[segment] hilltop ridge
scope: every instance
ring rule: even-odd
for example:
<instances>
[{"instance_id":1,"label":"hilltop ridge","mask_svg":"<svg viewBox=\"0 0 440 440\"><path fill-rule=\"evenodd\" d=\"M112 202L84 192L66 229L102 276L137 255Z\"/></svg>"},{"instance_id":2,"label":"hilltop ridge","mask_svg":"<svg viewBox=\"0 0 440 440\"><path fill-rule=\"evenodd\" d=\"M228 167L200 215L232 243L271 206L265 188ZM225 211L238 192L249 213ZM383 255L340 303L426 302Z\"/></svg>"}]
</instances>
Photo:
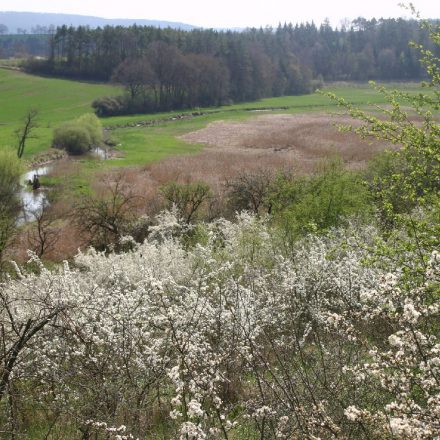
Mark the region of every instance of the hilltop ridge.
<instances>
[{"instance_id":1,"label":"hilltop ridge","mask_svg":"<svg viewBox=\"0 0 440 440\"><path fill-rule=\"evenodd\" d=\"M89 26L92 28L102 27L107 25L114 26L120 25L125 26L136 24L143 26L168 27L185 30L191 30L197 27L190 24L176 22L144 19L109 19L100 17L70 14L52 13L24 12L4 11L0 11L0 24L5 25L8 29L7 33L15 34L16 33L35 33L35 28L49 28L51 25L55 27L64 25L77 27L78 26Z\"/></svg>"}]
</instances>

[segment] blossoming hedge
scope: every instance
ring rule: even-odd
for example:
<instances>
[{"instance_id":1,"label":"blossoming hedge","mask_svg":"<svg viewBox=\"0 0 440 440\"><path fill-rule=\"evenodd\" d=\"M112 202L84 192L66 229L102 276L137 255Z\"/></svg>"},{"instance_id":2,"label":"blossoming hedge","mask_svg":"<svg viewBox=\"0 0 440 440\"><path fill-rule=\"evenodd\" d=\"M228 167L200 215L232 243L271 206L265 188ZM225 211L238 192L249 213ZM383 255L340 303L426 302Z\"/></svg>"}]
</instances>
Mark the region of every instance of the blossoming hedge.
<instances>
[{"instance_id":1,"label":"blossoming hedge","mask_svg":"<svg viewBox=\"0 0 440 440\"><path fill-rule=\"evenodd\" d=\"M0 423L4 433L37 432L36 438L91 438L242 439L431 439L440 437L440 375L439 304L440 254L431 252L424 274L409 281L399 262L385 266L371 263L367 258L379 235L374 227L353 224L323 236L308 236L298 243L288 257L280 251L279 237L264 220L244 213L234 223L223 220L204 226L199 243L189 248L180 238L182 225L171 213L164 213L147 240L126 253L106 255L92 250L78 255L73 263L48 271L34 255L31 259L32 272L18 271L18 275L5 281L0 288L0 325L2 345L0 351Z\"/></svg>"}]
</instances>

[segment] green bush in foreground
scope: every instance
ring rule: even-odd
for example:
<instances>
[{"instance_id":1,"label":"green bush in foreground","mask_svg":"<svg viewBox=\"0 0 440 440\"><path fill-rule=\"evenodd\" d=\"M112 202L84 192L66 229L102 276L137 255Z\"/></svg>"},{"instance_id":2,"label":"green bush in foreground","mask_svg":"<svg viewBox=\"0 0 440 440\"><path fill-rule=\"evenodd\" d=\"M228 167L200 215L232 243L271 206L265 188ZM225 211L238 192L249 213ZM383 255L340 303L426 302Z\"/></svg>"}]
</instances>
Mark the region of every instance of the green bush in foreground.
<instances>
[{"instance_id":1,"label":"green bush in foreground","mask_svg":"<svg viewBox=\"0 0 440 440\"><path fill-rule=\"evenodd\" d=\"M312 232L322 232L332 227L339 226L350 216L357 215L366 216L371 211L368 192L362 180L362 176L358 173L346 170L342 161L337 158L328 162L323 163L315 175L310 177L293 177L289 175L280 175L274 182L268 198L276 221L285 231L288 238L294 241L305 233Z\"/></svg>"},{"instance_id":2,"label":"green bush in foreground","mask_svg":"<svg viewBox=\"0 0 440 440\"><path fill-rule=\"evenodd\" d=\"M20 186L19 180L20 176L23 172L23 167L13 150L0 150L0 206L9 206L16 196Z\"/></svg>"},{"instance_id":3,"label":"green bush in foreground","mask_svg":"<svg viewBox=\"0 0 440 440\"><path fill-rule=\"evenodd\" d=\"M19 200L17 196L20 189L20 177L23 171L23 166L13 150L0 150L0 278L1 276L1 269L4 252L11 242L15 229L15 219L19 209Z\"/></svg>"},{"instance_id":4,"label":"green bush in foreground","mask_svg":"<svg viewBox=\"0 0 440 440\"><path fill-rule=\"evenodd\" d=\"M90 151L93 146L97 146L101 144L103 140L102 127L98 118L92 114L86 114L73 121L64 123L59 127L54 130L53 147L64 149L71 155L79 155Z\"/></svg>"},{"instance_id":5,"label":"green bush in foreground","mask_svg":"<svg viewBox=\"0 0 440 440\"><path fill-rule=\"evenodd\" d=\"M92 145L98 145L102 143L103 139L102 126L99 120L94 114L89 113L81 116L77 119L78 123L86 128L89 134Z\"/></svg>"}]
</instances>

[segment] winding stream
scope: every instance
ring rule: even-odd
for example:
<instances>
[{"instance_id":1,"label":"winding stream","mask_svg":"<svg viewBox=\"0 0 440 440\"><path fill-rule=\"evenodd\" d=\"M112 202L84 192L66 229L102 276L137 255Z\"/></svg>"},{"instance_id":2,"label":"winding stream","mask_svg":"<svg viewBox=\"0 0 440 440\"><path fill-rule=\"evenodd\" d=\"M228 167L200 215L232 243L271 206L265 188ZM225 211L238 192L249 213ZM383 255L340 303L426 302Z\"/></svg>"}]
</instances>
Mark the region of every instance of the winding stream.
<instances>
[{"instance_id":1,"label":"winding stream","mask_svg":"<svg viewBox=\"0 0 440 440\"><path fill-rule=\"evenodd\" d=\"M47 201L47 190L44 189L32 190L32 186L27 183L32 180L35 174L40 177L49 173L52 169L52 165L47 165L45 166L32 169L21 176L20 183L22 188L20 192L20 197L22 205L22 210L17 220L17 225L21 225L34 220L34 213L38 211Z\"/></svg>"},{"instance_id":2,"label":"winding stream","mask_svg":"<svg viewBox=\"0 0 440 440\"><path fill-rule=\"evenodd\" d=\"M20 179L21 189L19 196L22 204L22 210L17 220L17 225L22 225L26 223L34 221L35 217L34 213L38 212L48 200L48 190L42 187L36 190L32 190L32 185L28 184L30 180L31 182L36 174L39 177L49 174L55 165L51 164L47 165L34 168L22 175ZM90 153L100 160L106 160L111 157L107 148L99 147L94 147Z\"/></svg>"}]
</instances>

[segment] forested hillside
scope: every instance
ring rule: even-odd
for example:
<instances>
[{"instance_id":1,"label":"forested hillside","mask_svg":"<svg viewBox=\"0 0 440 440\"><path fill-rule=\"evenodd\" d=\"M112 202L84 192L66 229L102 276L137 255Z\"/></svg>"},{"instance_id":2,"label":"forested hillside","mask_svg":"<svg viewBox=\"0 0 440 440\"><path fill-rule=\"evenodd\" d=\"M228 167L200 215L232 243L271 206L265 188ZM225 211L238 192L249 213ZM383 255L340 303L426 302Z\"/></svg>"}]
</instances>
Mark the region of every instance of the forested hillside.
<instances>
[{"instance_id":1,"label":"forested hillside","mask_svg":"<svg viewBox=\"0 0 440 440\"><path fill-rule=\"evenodd\" d=\"M243 70L249 75L255 68L264 73L270 63L278 74L292 61L310 68L314 76L321 76L326 80L402 79L419 78L424 74L415 51L409 47L408 42L415 41L431 48L426 32L420 29L417 20L394 19L368 20L359 18L346 27L334 29L327 22L319 26L309 23L297 25L287 24L281 25L276 29L249 29L242 32L203 30L188 31L135 26L127 27L118 26L93 29L85 27L59 27L50 42L51 52L50 63L44 67L54 73L108 80L115 67L126 58L139 56L146 53L151 43L161 41L176 47L185 54L192 53L210 55L223 60L230 69L234 65L232 72Z\"/></svg>"},{"instance_id":2,"label":"forested hillside","mask_svg":"<svg viewBox=\"0 0 440 440\"><path fill-rule=\"evenodd\" d=\"M102 114L126 113L128 107L135 111L163 110L252 100L264 97L306 93L316 88L313 79L323 80L412 79L424 77L416 51L408 45L408 41L416 41L431 49L426 32L420 29L417 20L408 21L403 19L369 20L358 18L348 27L333 29L327 22L318 27L312 23L298 25L286 24L277 28L251 29L241 32L206 30L188 31L135 26L127 27L118 26L93 29L85 27L59 27L49 41L49 58L45 61L28 62L27 69L33 72L104 81L112 80L125 84L129 88L131 103L108 102L97 111ZM133 102L141 90L143 94L140 104Z\"/></svg>"},{"instance_id":3,"label":"forested hillside","mask_svg":"<svg viewBox=\"0 0 440 440\"><path fill-rule=\"evenodd\" d=\"M196 27L189 24L159 20L152 20L136 18L130 19L115 19L84 15L40 12L26 12L10 11L6 12L0 11L0 23L7 27L7 33L14 34L49 34L58 26L68 25L69 26L88 26L92 28L107 26L129 26L135 24L145 26L168 27L190 30Z\"/></svg>"}]
</instances>

